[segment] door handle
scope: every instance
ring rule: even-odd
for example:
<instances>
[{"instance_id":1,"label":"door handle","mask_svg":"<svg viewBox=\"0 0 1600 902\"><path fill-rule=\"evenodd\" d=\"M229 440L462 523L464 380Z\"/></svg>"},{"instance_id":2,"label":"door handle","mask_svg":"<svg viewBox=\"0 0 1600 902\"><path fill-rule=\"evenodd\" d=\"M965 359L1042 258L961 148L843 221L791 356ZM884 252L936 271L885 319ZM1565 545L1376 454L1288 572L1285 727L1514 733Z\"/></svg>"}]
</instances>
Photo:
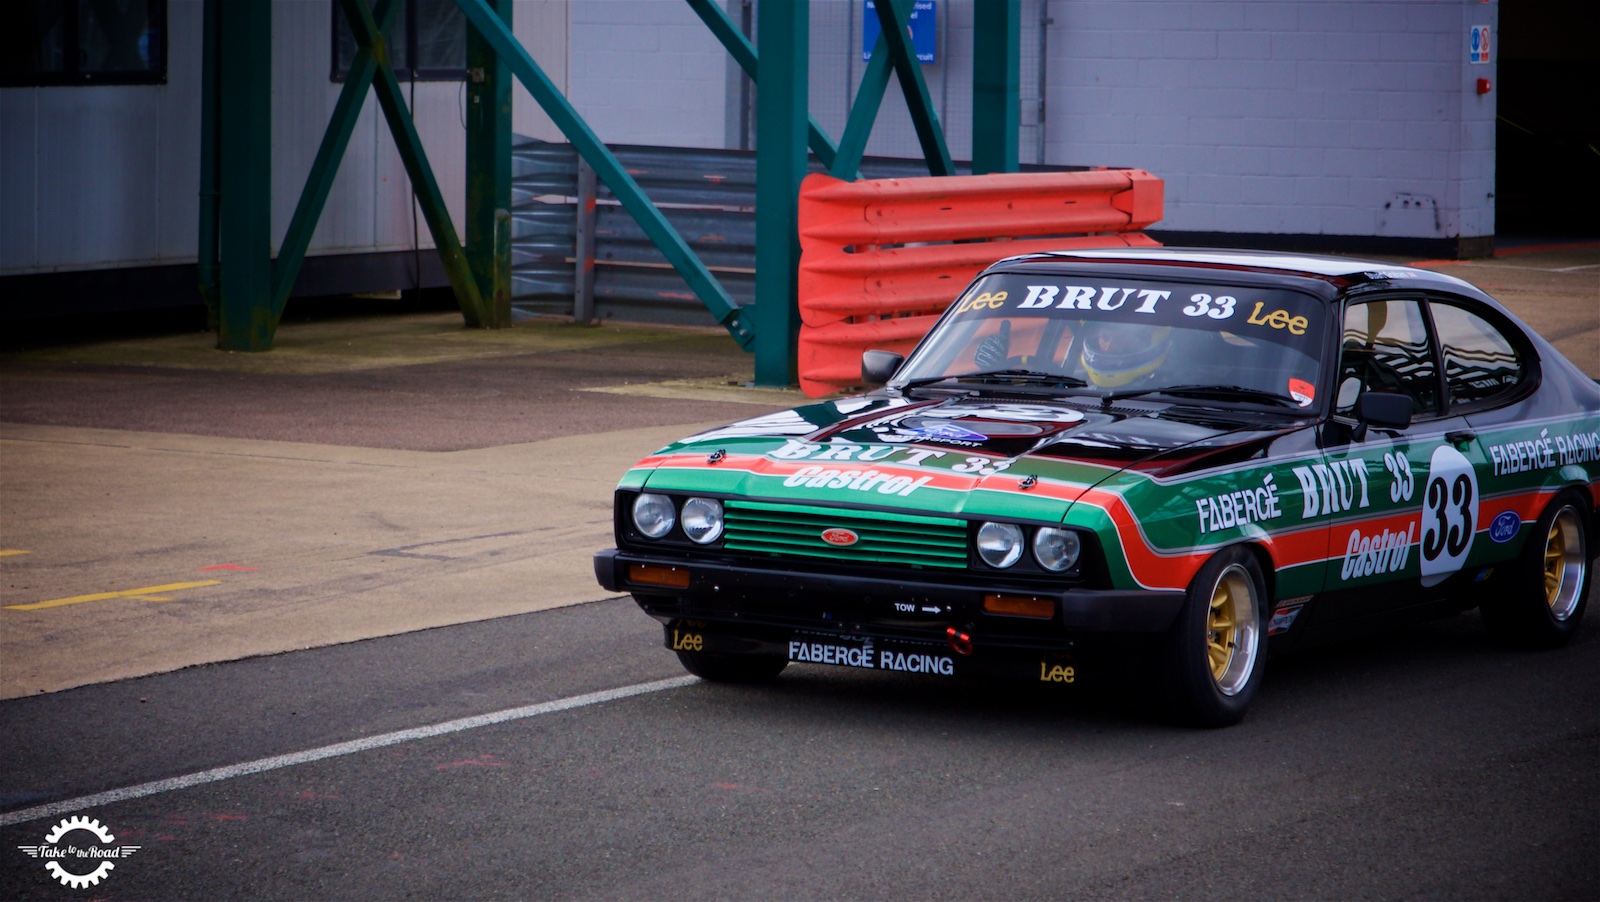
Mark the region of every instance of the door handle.
<instances>
[{"instance_id":1,"label":"door handle","mask_svg":"<svg viewBox=\"0 0 1600 902\"><path fill-rule=\"evenodd\" d=\"M1458 446L1470 443L1477 438L1476 432L1471 430L1459 430L1448 432L1445 437L1448 443L1452 445Z\"/></svg>"}]
</instances>

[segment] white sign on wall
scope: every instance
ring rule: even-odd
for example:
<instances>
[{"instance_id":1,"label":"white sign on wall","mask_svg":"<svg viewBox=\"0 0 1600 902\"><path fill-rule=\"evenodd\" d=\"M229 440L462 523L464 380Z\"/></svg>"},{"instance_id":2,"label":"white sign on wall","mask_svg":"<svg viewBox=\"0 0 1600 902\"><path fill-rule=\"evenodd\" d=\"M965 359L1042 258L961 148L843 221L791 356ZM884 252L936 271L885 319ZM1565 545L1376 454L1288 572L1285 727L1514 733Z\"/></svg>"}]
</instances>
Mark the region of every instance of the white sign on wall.
<instances>
[{"instance_id":1,"label":"white sign on wall","mask_svg":"<svg viewBox=\"0 0 1600 902\"><path fill-rule=\"evenodd\" d=\"M1478 25L1471 28L1469 51L1469 62L1473 64L1485 64L1490 62L1490 25Z\"/></svg>"}]
</instances>

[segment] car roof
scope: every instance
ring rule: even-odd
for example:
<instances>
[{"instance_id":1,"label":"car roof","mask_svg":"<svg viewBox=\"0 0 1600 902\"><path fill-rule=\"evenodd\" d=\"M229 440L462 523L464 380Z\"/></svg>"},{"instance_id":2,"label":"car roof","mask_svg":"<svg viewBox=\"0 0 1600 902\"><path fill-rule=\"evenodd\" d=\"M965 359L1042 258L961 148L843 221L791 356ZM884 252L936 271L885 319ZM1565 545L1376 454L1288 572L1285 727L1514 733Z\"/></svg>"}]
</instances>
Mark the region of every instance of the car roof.
<instances>
[{"instance_id":1,"label":"car roof","mask_svg":"<svg viewBox=\"0 0 1600 902\"><path fill-rule=\"evenodd\" d=\"M996 268L1018 264L1087 263L1116 263L1146 265L1168 265L1275 273L1286 276L1332 280L1350 285L1379 281L1437 287L1479 295L1479 291L1469 283L1451 276L1396 263L1341 257L1253 250L1168 247L1111 247L1094 249L1073 249L1030 254L998 261Z\"/></svg>"}]
</instances>

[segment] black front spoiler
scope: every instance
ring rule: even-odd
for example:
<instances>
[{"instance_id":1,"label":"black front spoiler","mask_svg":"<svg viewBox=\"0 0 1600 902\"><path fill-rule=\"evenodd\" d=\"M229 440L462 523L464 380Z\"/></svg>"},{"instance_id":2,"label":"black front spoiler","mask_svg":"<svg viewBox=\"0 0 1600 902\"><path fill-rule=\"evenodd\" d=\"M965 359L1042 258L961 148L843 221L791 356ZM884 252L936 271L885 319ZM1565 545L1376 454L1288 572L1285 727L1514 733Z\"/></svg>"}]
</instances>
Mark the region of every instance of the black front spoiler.
<instances>
[{"instance_id":1,"label":"black front spoiler","mask_svg":"<svg viewBox=\"0 0 1600 902\"><path fill-rule=\"evenodd\" d=\"M1062 648L1030 649L973 644L952 628L945 641L883 638L867 634L782 629L775 627L676 618L663 621L665 646L674 651L715 655L759 655L783 658L789 662L823 664L855 669L943 677L988 677L1037 681L1062 686L1080 685L1087 678L1095 681L1114 670L1103 654L1079 652L1069 640Z\"/></svg>"},{"instance_id":2,"label":"black front spoiler","mask_svg":"<svg viewBox=\"0 0 1600 902\"><path fill-rule=\"evenodd\" d=\"M848 625L880 635L919 639L942 636L951 627L1007 645L1037 649L1063 647L1067 640L1089 633L1161 633L1171 626L1184 602L1184 593L1175 591L1125 591L977 582L963 571L959 577L941 581L936 573L918 570L891 576L794 569L743 562L704 561L607 549L594 555L595 578L607 591L633 593L656 619L692 618L834 632ZM985 594L1022 594L1052 601L1056 615L1049 619L994 615L982 610ZM688 571L686 588L632 580L628 571L637 565Z\"/></svg>"}]
</instances>

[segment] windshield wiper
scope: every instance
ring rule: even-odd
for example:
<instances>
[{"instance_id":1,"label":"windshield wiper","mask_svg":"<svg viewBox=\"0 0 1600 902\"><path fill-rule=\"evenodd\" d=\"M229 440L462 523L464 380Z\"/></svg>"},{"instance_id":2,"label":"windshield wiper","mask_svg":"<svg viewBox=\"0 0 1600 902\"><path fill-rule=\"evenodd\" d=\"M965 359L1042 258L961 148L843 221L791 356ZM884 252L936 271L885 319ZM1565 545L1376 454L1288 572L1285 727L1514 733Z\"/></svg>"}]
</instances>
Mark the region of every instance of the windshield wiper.
<instances>
[{"instance_id":1,"label":"windshield wiper","mask_svg":"<svg viewBox=\"0 0 1600 902\"><path fill-rule=\"evenodd\" d=\"M903 389L921 387L943 382L978 381L990 380L1014 383L1043 384L1059 385L1065 387L1083 387L1088 384L1079 378L1062 374L1052 374L1018 368L1009 368L954 375L927 377L909 380L900 387Z\"/></svg>"},{"instance_id":2,"label":"windshield wiper","mask_svg":"<svg viewBox=\"0 0 1600 902\"><path fill-rule=\"evenodd\" d=\"M1101 397L1102 404L1108 404L1122 399L1157 394L1238 400L1258 403L1262 402L1297 408L1305 406L1291 396L1270 391L1234 385L1210 384L1189 384L1108 392Z\"/></svg>"}]
</instances>

